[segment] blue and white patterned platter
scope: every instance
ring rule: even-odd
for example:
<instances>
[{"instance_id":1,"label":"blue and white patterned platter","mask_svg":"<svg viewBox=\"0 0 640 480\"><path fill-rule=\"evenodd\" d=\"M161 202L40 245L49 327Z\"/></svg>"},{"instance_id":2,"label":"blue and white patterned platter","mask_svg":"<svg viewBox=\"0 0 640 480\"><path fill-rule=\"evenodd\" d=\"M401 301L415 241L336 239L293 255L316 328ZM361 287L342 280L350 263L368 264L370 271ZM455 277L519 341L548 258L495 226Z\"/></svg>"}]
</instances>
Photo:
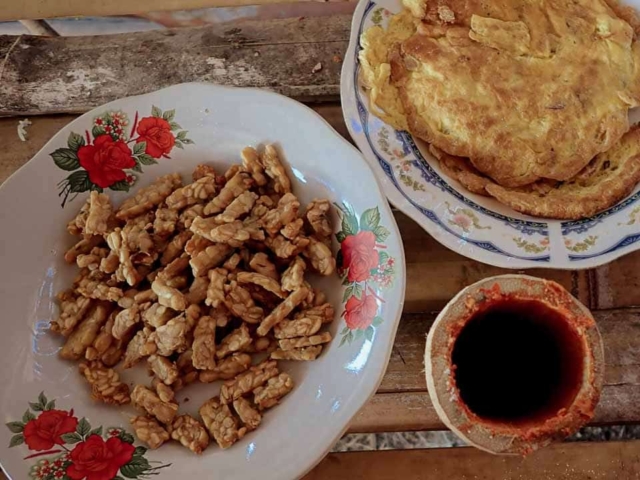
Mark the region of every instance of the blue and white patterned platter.
<instances>
[{"instance_id":1,"label":"blue and white patterned platter","mask_svg":"<svg viewBox=\"0 0 640 480\"><path fill-rule=\"evenodd\" d=\"M377 24L385 27L392 13L400 10L400 0L385 0L376 3L369 0L360 0L354 14L349 47L343 64L341 84L342 106L347 126L352 137L374 170L390 202L413 219L437 240L452 250L478 261L500 267L517 269L534 268L584 269L599 266L640 248L640 188L636 188L630 196L613 207L590 218L577 221L547 220L520 214L492 199L471 193L440 170L437 162L428 152L425 144L403 131L397 131L370 112L366 90L361 86L358 53L360 49L360 35L367 28ZM640 121L640 108L630 113L631 122ZM640 0L634 0L631 4L640 8Z\"/></svg>"}]
</instances>

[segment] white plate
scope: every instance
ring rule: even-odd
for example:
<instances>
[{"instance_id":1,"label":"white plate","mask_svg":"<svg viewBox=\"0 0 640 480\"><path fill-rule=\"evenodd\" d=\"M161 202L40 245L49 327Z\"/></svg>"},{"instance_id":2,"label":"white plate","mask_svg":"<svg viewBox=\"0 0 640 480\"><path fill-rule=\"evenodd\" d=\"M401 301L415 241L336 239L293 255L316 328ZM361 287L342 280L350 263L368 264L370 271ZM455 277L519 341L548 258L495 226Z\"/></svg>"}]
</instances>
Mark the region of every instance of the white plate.
<instances>
[{"instance_id":1,"label":"white plate","mask_svg":"<svg viewBox=\"0 0 640 480\"><path fill-rule=\"evenodd\" d=\"M114 101L76 119L52 138L50 142L0 188L0 222L2 230L0 301L3 310L0 346L4 360L0 369L0 408L4 422L16 422L0 428L0 460L9 477L22 480L54 468L68 471L70 458L84 468L86 461L80 458L103 448L121 452L112 463L119 478L142 478L143 473L158 473L157 479L195 478L284 480L299 477L315 465L344 431L353 417L375 391L385 370L402 308L405 288L404 253L394 218L372 172L362 156L313 111L285 97L259 90L228 88L202 84L184 84L145 95ZM178 170L186 178L199 162L223 166L240 161L239 152L244 146L276 141L289 165L295 191L304 203L317 196L328 197L349 212L341 223L336 219L336 238L344 242L341 249L358 247L354 255L360 262L351 269L359 281L350 282L344 270L341 278L323 279L321 284L337 311L331 330L335 338L316 362L283 362L283 369L293 375L297 387L278 406L267 412L262 425L226 452L212 445L199 457L173 442L156 451L138 449L133 457L126 444L133 407L115 408L90 401L88 388L74 364L59 360L56 354L62 342L47 332L48 323L58 313L53 297L72 282L77 267L66 264L61 256L74 240L64 229L89 194L70 194L63 209L59 193L69 175L76 175L70 183L78 190L89 187L86 170L78 165L74 150L108 128L115 133L117 113L125 142L135 122L139 136L144 119L153 114L174 121L173 132L160 120L144 120L143 135L157 141L155 149L147 144L146 152L159 163L143 167L144 173L127 170L124 181L113 186L126 190L128 182L136 180L131 192L164 174ZM182 411L194 414L204 401L218 392L218 385L193 385L179 393ZM121 175L83 162L95 182L110 182ZM102 426L101 438L93 437L90 443L78 442L73 430L82 435L90 431L84 417L94 430ZM129 194L105 189L117 203ZM377 258L380 266L365 272L363 266ZM176 139L183 139L183 150L171 145ZM126 143L132 150L136 144L135 138ZM110 475L87 479L110 480ZM118 439L105 443L112 433ZM363 302L368 309L356 309ZM127 370L125 380L132 380Z\"/></svg>"},{"instance_id":2,"label":"white plate","mask_svg":"<svg viewBox=\"0 0 640 480\"><path fill-rule=\"evenodd\" d=\"M374 170L389 200L399 209L411 217L438 241L452 250L481 262L507 268L544 268L579 269L595 267L609 262L640 247L640 187L619 204L590 218L578 221L545 220L520 214L492 199L471 193L440 170L438 163L429 153L421 141L413 139L407 132L395 130L370 112L366 91L361 87L358 57L360 36L364 29L377 25L386 26L391 13L401 10L400 0L382 0L378 3L370 0L360 0L354 14L349 47L343 65L341 83L341 93L343 112L350 134ZM630 116L632 121L640 121L640 111L636 110ZM640 0L634 0L629 4L640 8Z\"/></svg>"}]
</instances>

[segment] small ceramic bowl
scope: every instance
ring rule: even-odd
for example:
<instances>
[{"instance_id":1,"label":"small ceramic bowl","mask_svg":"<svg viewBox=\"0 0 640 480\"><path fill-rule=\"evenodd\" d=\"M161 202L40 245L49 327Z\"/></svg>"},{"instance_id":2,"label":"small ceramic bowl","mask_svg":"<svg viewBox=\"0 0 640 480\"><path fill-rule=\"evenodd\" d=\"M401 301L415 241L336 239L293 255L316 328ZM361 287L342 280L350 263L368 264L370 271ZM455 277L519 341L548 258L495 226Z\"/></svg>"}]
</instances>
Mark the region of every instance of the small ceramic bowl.
<instances>
[{"instance_id":1,"label":"small ceramic bowl","mask_svg":"<svg viewBox=\"0 0 640 480\"><path fill-rule=\"evenodd\" d=\"M554 441L569 436L592 418L603 382L604 359L602 341L594 319L586 307L555 282L522 275L506 275L485 279L462 290L440 313L429 333L425 353L426 377L431 399L441 420L462 439L483 450L497 454L527 454Z\"/></svg>"}]
</instances>

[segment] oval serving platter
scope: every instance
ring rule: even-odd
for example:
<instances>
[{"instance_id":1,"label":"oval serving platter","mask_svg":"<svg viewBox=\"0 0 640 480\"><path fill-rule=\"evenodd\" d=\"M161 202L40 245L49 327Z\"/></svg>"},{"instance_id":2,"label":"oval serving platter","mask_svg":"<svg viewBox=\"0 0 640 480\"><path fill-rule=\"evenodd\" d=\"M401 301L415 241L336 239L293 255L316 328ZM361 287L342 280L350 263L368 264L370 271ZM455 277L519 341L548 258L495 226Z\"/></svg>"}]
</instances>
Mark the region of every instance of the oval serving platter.
<instances>
[{"instance_id":1,"label":"oval serving platter","mask_svg":"<svg viewBox=\"0 0 640 480\"><path fill-rule=\"evenodd\" d=\"M333 446L354 416L376 390L386 368L403 304L405 286L404 253L394 217L365 159L315 112L288 98L264 91L186 83L141 96L114 101L77 118L53 137L40 152L0 187L0 220L2 227L0 298L3 307L1 347L5 361L0 368L0 409L4 417L0 431L0 463L11 479L80 478L89 455L98 455L105 474L99 479L153 478L282 479L299 477L314 466ZM224 168L239 161L242 147L274 142L283 154L296 194L304 205L315 197L327 197L335 204L333 249L341 263L340 249L357 247L359 256L377 265L350 282L348 266L339 264L339 275L315 282L336 308L336 317L330 329L335 338L315 362L281 362L281 368L293 376L296 386L277 408L267 411L259 428L225 451L213 444L199 457L174 442L148 451L134 438L128 421L135 413L133 407L118 408L92 402L87 384L77 371L77 365L56 357L62 341L48 332L48 323L58 314L54 296L70 284L78 268L63 261L63 254L75 241L65 230L93 188L103 188L116 204L162 175L177 171L186 178L200 162ZM180 412L196 415L200 404L218 393L218 384L193 385L179 392ZM123 155L112 154L106 163L93 162L85 147L101 148L95 138L116 142ZM352 189L354 182L369 184L368 189ZM130 371L124 372L124 381L131 382Z\"/></svg>"},{"instance_id":2,"label":"oval serving platter","mask_svg":"<svg viewBox=\"0 0 640 480\"><path fill-rule=\"evenodd\" d=\"M344 118L351 136L372 167L391 203L408 215L437 240L450 249L475 260L500 267L514 269L533 268L583 269L599 266L640 248L640 186L636 187L632 194L616 205L592 217L576 221L566 221L542 219L520 214L492 199L471 193L443 172L422 141L413 138L408 132L395 130L370 112L366 90L361 86L358 55L360 48L360 35L366 29L374 25L386 26L392 13L402 10L400 0L360 0L354 14L349 45L343 65L341 81L341 95ZM640 108L630 113L631 123L640 121ZM634 0L630 4L636 8L640 7L640 2Z\"/></svg>"}]
</instances>

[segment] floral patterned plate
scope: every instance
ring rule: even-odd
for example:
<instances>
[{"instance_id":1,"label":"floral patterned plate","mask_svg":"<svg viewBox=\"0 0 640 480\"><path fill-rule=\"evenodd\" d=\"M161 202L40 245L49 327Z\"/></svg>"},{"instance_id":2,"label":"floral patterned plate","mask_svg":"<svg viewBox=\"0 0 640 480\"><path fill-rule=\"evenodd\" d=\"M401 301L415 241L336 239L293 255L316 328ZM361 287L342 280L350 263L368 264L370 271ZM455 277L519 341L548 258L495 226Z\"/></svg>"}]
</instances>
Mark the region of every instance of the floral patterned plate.
<instances>
[{"instance_id":1,"label":"floral patterned plate","mask_svg":"<svg viewBox=\"0 0 640 480\"><path fill-rule=\"evenodd\" d=\"M350 42L342 69L341 94L344 117L351 136L371 165L387 196L394 205L412 218L437 240L452 250L481 262L507 268L545 268L578 269L589 268L604 264L640 248L640 186L630 196L613 207L592 217L578 221L545 220L520 214L492 199L470 193L440 170L438 163L428 152L424 143L415 139L405 131L396 131L370 112L366 90L361 87L358 56L360 48L359 38L364 29L377 25L386 26L391 13L401 11L400 0L360 0L353 17ZM640 110L636 109L630 116L631 121L640 121ZM631 5L640 8L640 0L632 0Z\"/></svg>"},{"instance_id":2,"label":"floral patterned plate","mask_svg":"<svg viewBox=\"0 0 640 480\"><path fill-rule=\"evenodd\" d=\"M6 361L0 367L0 407L5 425L0 425L0 463L11 479L98 480L198 478L284 480L301 476L323 457L378 386L386 367L403 304L405 276L402 245L394 218L373 174L361 155L311 110L285 97L259 90L226 88L202 84L183 84L142 96L118 100L83 115L61 130L37 155L0 187L0 221L4 246L0 258L0 302L3 308L0 348ZM199 457L177 444L164 445L159 451L148 450L134 439L128 420L135 413L131 406L121 409L94 403L75 366L56 357L62 342L47 331L50 320L56 316L55 294L71 283L76 268L65 263L61 255L74 242L65 229L92 189L109 193L115 202L163 174L176 171L188 176L198 162L209 162L222 168L238 162L241 148L268 142L278 143L289 165L295 192L305 204L315 197L329 197L335 204L335 248L340 276L316 280L338 310L331 328L334 339L316 362L284 362L283 368L292 375L297 385L278 407L266 413L262 425L227 451L211 446ZM195 415L201 403L218 393L219 385L193 385L178 393L181 411ZM148 376L133 369L123 373L124 380L148 382ZM368 185L366 189L352 188L357 183Z\"/></svg>"}]
</instances>

